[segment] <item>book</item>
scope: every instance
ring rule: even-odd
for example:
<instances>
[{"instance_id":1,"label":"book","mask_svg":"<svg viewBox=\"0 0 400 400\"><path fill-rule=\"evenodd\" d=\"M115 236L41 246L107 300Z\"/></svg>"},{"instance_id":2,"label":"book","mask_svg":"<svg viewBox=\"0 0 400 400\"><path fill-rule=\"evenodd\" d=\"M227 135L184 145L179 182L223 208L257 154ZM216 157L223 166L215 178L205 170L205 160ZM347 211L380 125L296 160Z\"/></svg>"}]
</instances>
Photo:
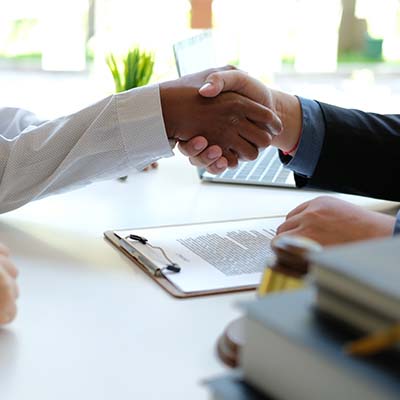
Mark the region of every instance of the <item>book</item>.
<instances>
[{"instance_id":1,"label":"book","mask_svg":"<svg viewBox=\"0 0 400 400\"><path fill-rule=\"evenodd\" d=\"M205 381L205 383L209 388L212 394L212 399L215 400L271 400L271 398L266 396L251 386L245 381L243 379L240 374L230 374Z\"/></svg>"},{"instance_id":2,"label":"book","mask_svg":"<svg viewBox=\"0 0 400 400\"><path fill-rule=\"evenodd\" d=\"M386 400L400 399L400 358L397 352L386 352L378 355L359 358L346 354L343 350L343 345L359 337L352 331L319 313L314 306L315 292L311 287L303 290L273 294L245 306L246 310L246 320L245 324L246 340L242 353L241 364L245 381L267 395L282 400L335 400L339 399Z\"/></svg>"},{"instance_id":3,"label":"book","mask_svg":"<svg viewBox=\"0 0 400 400\"><path fill-rule=\"evenodd\" d=\"M396 321L379 313L373 312L367 307L358 304L325 289L326 288L318 287L316 297L316 305L320 311L325 313L335 318L339 321L363 333L381 331L390 328Z\"/></svg>"},{"instance_id":4,"label":"book","mask_svg":"<svg viewBox=\"0 0 400 400\"><path fill-rule=\"evenodd\" d=\"M320 253L311 256L312 276L318 291L317 304L322 310L364 331L371 331L384 328L400 320L400 237L381 240L375 240L332 248Z\"/></svg>"},{"instance_id":5,"label":"book","mask_svg":"<svg viewBox=\"0 0 400 400\"><path fill-rule=\"evenodd\" d=\"M127 255L141 266L143 270L162 286L172 294L178 297L184 297L224 292L253 289L259 285L263 272L273 257L271 242L276 233L276 229L283 221L283 217L265 217L259 218L156 227L109 231L105 232L106 238Z\"/></svg>"}]
</instances>

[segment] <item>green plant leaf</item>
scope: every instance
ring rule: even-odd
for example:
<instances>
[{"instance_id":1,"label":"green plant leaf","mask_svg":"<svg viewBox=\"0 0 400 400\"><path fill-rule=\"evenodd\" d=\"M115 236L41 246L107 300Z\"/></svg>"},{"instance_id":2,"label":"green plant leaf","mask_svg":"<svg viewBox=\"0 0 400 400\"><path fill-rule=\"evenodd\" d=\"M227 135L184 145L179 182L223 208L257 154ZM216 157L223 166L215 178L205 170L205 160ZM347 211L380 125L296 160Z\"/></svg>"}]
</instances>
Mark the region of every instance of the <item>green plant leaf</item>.
<instances>
[{"instance_id":1,"label":"green plant leaf","mask_svg":"<svg viewBox=\"0 0 400 400\"><path fill-rule=\"evenodd\" d=\"M119 70L117 62L113 54L110 54L106 57L106 61L109 68L112 74L114 81L116 93L120 92L124 90L123 87L124 87L121 80L121 74Z\"/></svg>"},{"instance_id":2,"label":"green plant leaf","mask_svg":"<svg viewBox=\"0 0 400 400\"><path fill-rule=\"evenodd\" d=\"M108 55L106 59L107 64L112 74L114 80L116 91L118 92L131 89L137 87L146 85L150 81L154 67L154 55L141 50L139 47L132 47L120 61L120 64L113 54ZM122 63L122 68L117 67Z\"/></svg>"}]
</instances>

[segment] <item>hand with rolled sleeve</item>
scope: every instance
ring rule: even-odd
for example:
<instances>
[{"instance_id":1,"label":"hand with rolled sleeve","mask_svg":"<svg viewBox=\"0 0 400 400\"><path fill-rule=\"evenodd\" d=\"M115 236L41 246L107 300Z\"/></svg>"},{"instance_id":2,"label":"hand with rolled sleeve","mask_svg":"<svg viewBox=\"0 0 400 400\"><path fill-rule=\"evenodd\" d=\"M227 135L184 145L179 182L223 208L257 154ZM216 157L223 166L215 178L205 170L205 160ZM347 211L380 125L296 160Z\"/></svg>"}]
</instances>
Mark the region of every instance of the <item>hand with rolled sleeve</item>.
<instances>
[{"instance_id":1,"label":"hand with rolled sleeve","mask_svg":"<svg viewBox=\"0 0 400 400\"><path fill-rule=\"evenodd\" d=\"M16 303L18 295L18 288L16 282L17 274L17 270L9 257L9 251L7 247L0 243L0 326L11 322L15 318L17 310Z\"/></svg>"},{"instance_id":2,"label":"hand with rolled sleeve","mask_svg":"<svg viewBox=\"0 0 400 400\"><path fill-rule=\"evenodd\" d=\"M294 96L268 88L260 82L239 71L224 71L214 73L207 78L205 86L200 90L200 94L207 96L217 96L222 91L233 90L260 102L273 110L280 117L283 127L281 134L272 138L271 145L279 148L281 161L294 172L297 186L319 188L354 194L360 194L400 201L400 186L395 183L391 177L400 175L398 159L400 152L400 115L381 115L345 109ZM288 214L287 219L278 230L278 234L300 234L311 238L325 245L389 236L400 232L400 212L397 218L366 210L338 199L322 197L303 204ZM211 150L207 147L204 151L191 158L192 163L199 166L206 166L210 172L217 173L222 171L218 166L219 159L211 160L207 153ZM376 164L376 154L382 154Z\"/></svg>"},{"instance_id":3,"label":"hand with rolled sleeve","mask_svg":"<svg viewBox=\"0 0 400 400\"><path fill-rule=\"evenodd\" d=\"M94 181L109 179L129 175L134 168L139 171L163 157L170 157L177 141L188 141L189 148L203 148L204 142L219 147L231 166L236 165L238 158L253 159L258 156L258 148L270 144L271 133L281 129L281 121L270 109L242 95L235 93L226 93L216 98L206 99L197 93L205 79L214 69L187 76L176 80L138 88L113 95L70 115L48 121L41 119L33 113L18 108L0 108L0 213L10 211L36 199L89 184Z\"/></svg>"}]
</instances>

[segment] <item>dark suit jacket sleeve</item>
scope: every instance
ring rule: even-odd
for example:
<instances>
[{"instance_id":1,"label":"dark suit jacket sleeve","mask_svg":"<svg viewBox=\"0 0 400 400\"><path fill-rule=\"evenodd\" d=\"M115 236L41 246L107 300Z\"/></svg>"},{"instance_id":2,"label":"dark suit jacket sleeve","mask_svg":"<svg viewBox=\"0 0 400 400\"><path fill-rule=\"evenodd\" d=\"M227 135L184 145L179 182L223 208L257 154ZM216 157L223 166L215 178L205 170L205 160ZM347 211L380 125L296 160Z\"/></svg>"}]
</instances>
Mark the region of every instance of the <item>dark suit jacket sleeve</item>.
<instances>
[{"instance_id":1,"label":"dark suit jacket sleeve","mask_svg":"<svg viewBox=\"0 0 400 400\"><path fill-rule=\"evenodd\" d=\"M324 141L319 160L313 175L309 178L295 174L296 182L299 187L317 188L348 193L400 201L400 115L382 115L341 108L323 103L319 103L322 111L326 129Z\"/></svg>"}]
</instances>

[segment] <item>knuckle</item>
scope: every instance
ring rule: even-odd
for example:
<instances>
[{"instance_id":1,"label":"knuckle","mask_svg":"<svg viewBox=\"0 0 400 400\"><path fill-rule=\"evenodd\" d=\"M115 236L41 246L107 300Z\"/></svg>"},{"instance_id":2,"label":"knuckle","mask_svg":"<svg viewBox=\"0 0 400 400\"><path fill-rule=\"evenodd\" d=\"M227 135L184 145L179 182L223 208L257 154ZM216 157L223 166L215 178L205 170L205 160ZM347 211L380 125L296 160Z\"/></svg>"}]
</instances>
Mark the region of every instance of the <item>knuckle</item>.
<instances>
[{"instance_id":1,"label":"knuckle","mask_svg":"<svg viewBox=\"0 0 400 400\"><path fill-rule=\"evenodd\" d=\"M232 126L236 126L239 125L240 121L240 119L237 115L233 114L232 113L229 117L229 122Z\"/></svg>"},{"instance_id":2,"label":"knuckle","mask_svg":"<svg viewBox=\"0 0 400 400\"><path fill-rule=\"evenodd\" d=\"M245 104L244 99L244 98L239 95L235 93L231 93L230 96L229 100L227 102L228 108L236 112L242 110Z\"/></svg>"},{"instance_id":3,"label":"knuckle","mask_svg":"<svg viewBox=\"0 0 400 400\"><path fill-rule=\"evenodd\" d=\"M239 77L241 80L245 80L248 79L248 75L245 71L241 70L237 70L238 79Z\"/></svg>"},{"instance_id":4,"label":"knuckle","mask_svg":"<svg viewBox=\"0 0 400 400\"><path fill-rule=\"evenodd\" d=\"M263 133L265 134L260 135L259 143L259 147L266 148L270 146L271 144L271 138L269 134L267 133Z\"/></svg>"},{"instance_id":5,"label":"knuckle","mask_svg":"<svg viewBox=\"0 0 400 400\"><path fill-rule=\"evenodd\" d=\"M191 156L187 150L184 144L180 143L178 145L179 150L183 155L187 156Z\"/></svg>"},{"instance_id":6,"label":"knuckle","mask_svg":"<svg viewBox=\"0 0 400 400\"><path fill-rule=\"evenodd\" d=\"M226 157L228 161L228 165L230 168L234 168L237 167L238 163L238 161L237 157L233 156L226 155L225 157Z\"/></svg>"},{"instance_id":7,"label":"knuckle","mask_svg":"<svg viewBox=\"0 0 400 400\"><path fill-rule=\"evenodd\" d=\"M320 213L316 210L310 210L306 212L303 217L304 221L307 222L308 225L312 225L316 223L317 219L318 221L320 217Z\"/></svg>"},{"instance_id":8,"label":"knuckle","mask_svg":"<svg viewBox=\"0 0 400 400\"><path fill-rule=\"evenodd\" d=\"M197 164L197 161L195 157L189 157L189 161L191 165L195 166L199 166Z\"/></svg>"},{"instance_id":9,"label":"knuckle","mask_svg":"<svg viewBox=\"0 0 400 400\"><path fill-rule=\"evenodd\" d=\"M285 231L285 227L286 227L285 223L282 224L278 227L276 232L278 233L276 234L280 234Z\"/></svg>"},{"instance_id":10,"label":"knuckle","mask_svg":"<svg viewBox=\"0 0 400 400\"><path fill-rule=\"evenodd\" d=\"M247 156L248 160L254 161L253 160L257 159L257 158L259 154L258 150L254 148L254 149L249 150L247 154Z\"/></svg>"},{"instance_id":11,"label":"knuckle","mask_svg":"<svg viewBox=\"0 0 400 400\"><path fill-rule=\"evenodd\" d=\"M331 197L330 196L322 195L323 196L319 196L312 200L312 202L318 202L327 201L331 199Z\"/></svg>"},{"instance_id":12,"label":"knuckle","mask_svg":"<svg viewBox=\"0 0 400 400\"><path fill-rule=\"evenodd\" d=\"M210 173L214 174L214 175L218 174L218 171L216 167L215 166L211 166L207 168L207 171Z\"/></svg>"}]
</instances>

